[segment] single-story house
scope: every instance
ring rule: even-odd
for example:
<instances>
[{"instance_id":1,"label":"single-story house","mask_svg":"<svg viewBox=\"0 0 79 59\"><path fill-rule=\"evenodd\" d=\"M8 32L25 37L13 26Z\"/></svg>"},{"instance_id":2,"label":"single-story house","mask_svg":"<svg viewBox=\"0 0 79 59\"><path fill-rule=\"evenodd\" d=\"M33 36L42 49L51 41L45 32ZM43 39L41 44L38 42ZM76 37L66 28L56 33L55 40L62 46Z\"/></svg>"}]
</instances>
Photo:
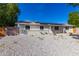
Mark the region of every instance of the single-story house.
<instances>
[{"instance_id":1,"label":"single-story house","mask_svg":"<svg viewBox=\"0 0 79 59\"><path fill-rule=\"evenodd\" d=\"M52 23L48 23L34 22L24 22L20 21L22 22L17 22L16 24L19 29L19 33L24 33L24 34L34 31L45 31L51 33L63 33L63 31L64 27L67 31L68 30L73 27L73 25L65 24Z\"/></svg>"}]
</instances>

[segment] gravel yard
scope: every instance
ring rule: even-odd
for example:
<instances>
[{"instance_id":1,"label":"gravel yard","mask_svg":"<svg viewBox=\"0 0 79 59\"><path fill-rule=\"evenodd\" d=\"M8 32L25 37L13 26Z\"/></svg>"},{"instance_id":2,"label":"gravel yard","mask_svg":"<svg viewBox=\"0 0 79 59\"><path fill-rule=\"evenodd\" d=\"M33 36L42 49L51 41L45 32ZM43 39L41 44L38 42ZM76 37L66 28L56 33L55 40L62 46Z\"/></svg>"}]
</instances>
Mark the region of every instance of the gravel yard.
<instances>
[{"instance_id":1,"label":"gravel yard","mask_svg":"<svg viewBox=\"0 0 79 59\"><path fill-rule=\"evenodd\" d=\"M0 40L0 56L66 56L64 55L68 56L72 56L77 55L75 56L79 55L79 40L71 37L72 36L69 36L65 34L60 34L56 36L55 37L52 33L52 35L36 35L38 36L34 35L23 35L11 36L7 36L1 39Z\"/></svg>"}]
</instances>

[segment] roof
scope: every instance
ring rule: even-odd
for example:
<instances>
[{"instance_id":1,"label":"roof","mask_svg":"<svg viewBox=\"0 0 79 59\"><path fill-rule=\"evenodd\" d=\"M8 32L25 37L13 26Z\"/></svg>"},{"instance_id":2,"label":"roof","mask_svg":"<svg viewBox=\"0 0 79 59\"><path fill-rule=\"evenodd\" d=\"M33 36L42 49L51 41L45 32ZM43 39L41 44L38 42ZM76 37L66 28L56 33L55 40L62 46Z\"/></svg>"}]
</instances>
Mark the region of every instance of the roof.
<instances>
[{"instance_id":1,"label":"roof","mask_svg":"<svg viewBox=\"0 0 79 59\"><path fill-rule=\"evenodd\" d=\"M33 25L40 25L38 26L43 25L50 25L53 26L51 25L56 26L72 26L74 25L67 24L55 23L51 23L39 22L33 22L25 21L27 22L23 21L20 21L15 24L20 24Z\"/></svg>"},{"instance_id":2,"label":"roof","mask_svg":"<svg viewBox=\"0 0 79 59\"><path fill-rule=\"evenodd\" d=\"M52 23L40 22L33 22L25 21L27 22L23 21L19 21L16 23L32 23L41 24L52 25L64 25L60 23Z\"/></svg>"},{"instance_id":3,"label":"roof","mask_svg":"<svg viewBox=\"0 0 79 59\"><path fill-rule=\"evenodd\" d=\"M17 21L19 22L15 22L18 23L32 23L29 21Z\"/></svg>"},{"instance_id":4,"label":"roof","mask_svg":"<svg viewBox=\"0 0 79 59\"><path fill-rule=\"evenodd\" d=\"M63 25L66 26L73 26L75 25L65 24Z\"/></svg>"}]
</instances>

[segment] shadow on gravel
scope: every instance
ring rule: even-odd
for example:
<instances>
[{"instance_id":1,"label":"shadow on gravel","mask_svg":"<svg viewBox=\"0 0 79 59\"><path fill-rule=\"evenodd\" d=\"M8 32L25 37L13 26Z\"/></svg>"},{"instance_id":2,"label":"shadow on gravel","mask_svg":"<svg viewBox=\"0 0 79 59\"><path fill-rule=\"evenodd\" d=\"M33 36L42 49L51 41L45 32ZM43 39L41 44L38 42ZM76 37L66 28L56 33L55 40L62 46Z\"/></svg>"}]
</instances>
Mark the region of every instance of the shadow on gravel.
<instances>
[{"instance_id":1,"label":"shadow on gravel","mask_svg":"<svg viewBox=\"0 0 79 59\"><path fill-rule=\"evenodd\" d=\"M79 39L79 36L74 36L71 38L78 39Z\"/></svg>"}]
</instances>

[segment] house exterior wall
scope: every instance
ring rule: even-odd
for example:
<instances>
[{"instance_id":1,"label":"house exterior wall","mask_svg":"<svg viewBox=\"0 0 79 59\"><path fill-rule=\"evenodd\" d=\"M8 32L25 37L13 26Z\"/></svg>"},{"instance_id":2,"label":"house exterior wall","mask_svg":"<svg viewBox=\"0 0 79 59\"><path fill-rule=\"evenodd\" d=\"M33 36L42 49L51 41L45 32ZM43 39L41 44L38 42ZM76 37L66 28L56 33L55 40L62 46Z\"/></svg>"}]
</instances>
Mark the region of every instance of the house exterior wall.
<instances>
[{"instance_id":1,"label":"house exterior wall","mask_svg":"<svg viewBox=\"0 0 79 59\"><path fill-rule=\"evenodd\" d=\"M40 26L34 26L30 25L30 30L40 30ZM25 26L27 26L23 24L19 24L19 28L23 30L25 30ZM44 26L44 30L49 30L51 28L48 26Z\"/></svg>"},{"instance_id":2,"label":"house exterior wall","mask_svg":"<svg viewBox=\"0 0 79 59\"><path fill-rule=\"evenodd\" d=\"M25 33L25 34L33 31L38 32L39 31L40 32L44 31L43 32L56 33L63 33L63 30L64 26L60 26L56 25L60 28L57 30L54 28L57 26L51 25L47 26L49 25L44 25L43 24L44 28L43 30L40 30L40 26L42 25L36 26L38 25L28 25L30 26L30 30L28 30L24 27L27 25L23 24L18 24L20 34L21 33ZM68 27L71 28L73 27Z\"/></svg>"},{"instance_id":3,"label":"house exterior wall","mask_svg":"<svg viewBox=\"0 0 79 59\"><path fill-rule=\"evenodd\" d=\"M44 26L44 30L49 30L51 28L48 26Z\"/></svg>"},{"instance_id":4,"label":"house exterior wall","mask_svg":"<svg viewBox=\"0 0 79 59\"><path fill-rule=\"evenodd\" d=\"M51 26L51 29L53 33L62 33L63 31L63 27L61 26L57 26L60 28L57 30L55 30L55 26Z\"/></svg>"},{"instance_id":5,"label":"house exterior wall","mask_svg":"<svg viewBox=\"0 0 79 59\"><path fill-rule=\"evenodd\" d=\"M18 25L19 29L19 31L21 34L24 33L22 34L27 33L34 31L32 32L39 32L37 31L42 32L47 32L52 31L51 30L50 26L44 26L44 29L42 30L40 30L40 26L34 25L28 25L30 26L30 30L28 30L24 27L27 25L21 24ZM51 32L51 33L52 33L53 32Z\"/></svg>"},{"instance_id":6,"label":"house exterior wall","mask_svg":"<svg viewBox=\"0 0 79 59\"><path fill-rule=\"evenodd\" d=\"M19 24L19 29L24 30L25 29L25 25L23 24Z\"/></svg>"},{"instance_id":7,"label":"house exterior wall","mask_svg":"<svg viewBox=\"0 0 79 59\"><path fill-rule=\"evenodd\" d=\"M28 32L28 34L33 34L43 32L49 32L49 28L50 29L48 26L44 26L44 29L42 30L41 31L40 26L32 26L31 24L30 29Z\"/></svg>"},{"instance_id":8,"label":"house exterior wall","mask_svg":"<svg viewBox=\"0 0 79 59\"><path fill-rule=\"evenodd\" d=\"M19 29L19 33L21 34L24 33L28 33L26 32L25 31L25 25L23 24L18 24Z\"/></svg>"},{"instance_id":9,"label":"house exterior wall","mask_svg":"<svg viewBox=\"0 0 79 59\"><path fill-rule=\"evenodd\" d=\"M63 31L63 27L61 26L59 26L59 33L62 33Z\"/></svg>"},{"instance_id":10,"label":"house exterior wall","mask_svg":"<svg viewBox=\"0 0 79 59\"><path fill-rule=\"evenodd\" d=\"M40 26L30 26L30 30L40 30ZM44 26L44 29L41 31L45 30L46 31L50 29L50 27L48 26Z\"/></svg>"},{"instance_id":11,"label":"house exterior wall","mask_svg":"<svg viewBox=\"0 0 79 59\"><path fill-rule=\"evenodd\" d=\"M67 30L66 28L66 32L69 33L71 32L71 29L73 29L73 26L70 26L69 28L69 25Z\"/></svg>"},{"instance_id":12,"label":"house exterior wall","mask_svg":"<svg viewBox=\"0 0 79 59\"><path fill-rule=\"evenodd\" d=\"M30 26L30 30L40 30L40 26Z\"/></svg>"}]
</instances>

